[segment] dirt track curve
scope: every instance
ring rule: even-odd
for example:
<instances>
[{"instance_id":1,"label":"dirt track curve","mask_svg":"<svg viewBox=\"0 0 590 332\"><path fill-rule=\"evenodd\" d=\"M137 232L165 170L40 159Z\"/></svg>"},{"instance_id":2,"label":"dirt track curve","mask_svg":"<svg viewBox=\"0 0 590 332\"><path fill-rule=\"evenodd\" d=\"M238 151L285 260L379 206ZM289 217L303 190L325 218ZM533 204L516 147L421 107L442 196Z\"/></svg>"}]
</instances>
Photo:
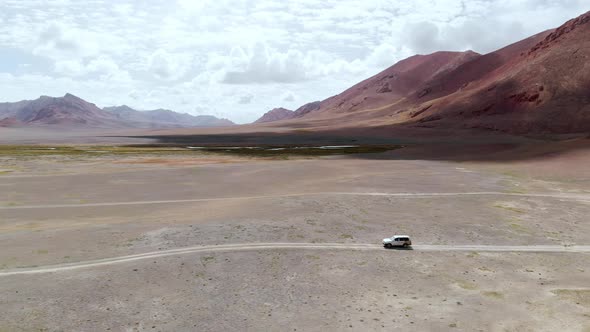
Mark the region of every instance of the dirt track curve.
<instances>
[{"instance_id":1,"label":"dirt track curve","mask_svg":"<svg viewBox=\"0 0 590 332\"><path fill-rule=\"evenodd\" d=\"M0 272L0 277L18 275L22 275L69 271L77 269L96 267L126 263L140 260L196 253L225 252L236 251L286 249L311 250L389 250L393 255L397 251L438 251L442 252L455 251L482 252L519 252L542 253L590 253L590 246L570 246L548 245L514 246L472 245L415 245L407 249L385 249L379 244L353 244L331 243L253 243L251 244L237 244L196 246L151 252L73 263L9 270Z\"/></svg>"}]
</instances>

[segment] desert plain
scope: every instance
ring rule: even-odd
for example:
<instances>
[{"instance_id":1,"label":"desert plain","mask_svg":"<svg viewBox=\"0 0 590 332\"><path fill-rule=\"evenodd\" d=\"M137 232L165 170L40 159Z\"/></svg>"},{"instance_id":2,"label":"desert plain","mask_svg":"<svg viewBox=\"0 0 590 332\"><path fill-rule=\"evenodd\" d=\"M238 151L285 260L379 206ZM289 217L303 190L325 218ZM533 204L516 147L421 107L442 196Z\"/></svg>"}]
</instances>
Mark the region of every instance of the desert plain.
<instances>
[{"instance_id":1,"label":"desert plain","mask_svg":"<svg viewBox=\"0 0 590 332\"><path fill-rule=\"evenodd\" d=\"M286 152L268 155L190 149L182 146L152 145L153 140L131 139L133 145L119 145L91 140L79 144L3 145L0 150L0 331L203 331L238 330L261 331L385 330L398 327L421 331L588 331L590 327L590 223L590 170L587 166L590 156L585 137L557 142L531 140L520 144L436 145L405 144L377 153L312 154ZM383 249L381 240L394 234L410 234L414 245L409 249Z\"/></svg>"}]
</instances>

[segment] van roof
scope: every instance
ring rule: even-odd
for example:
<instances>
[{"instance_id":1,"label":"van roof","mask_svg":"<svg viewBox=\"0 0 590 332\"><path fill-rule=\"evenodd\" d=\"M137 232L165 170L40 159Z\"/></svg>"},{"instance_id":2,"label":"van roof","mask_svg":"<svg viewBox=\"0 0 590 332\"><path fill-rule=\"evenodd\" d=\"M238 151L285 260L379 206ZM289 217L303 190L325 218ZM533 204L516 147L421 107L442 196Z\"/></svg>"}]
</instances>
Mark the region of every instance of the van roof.
<instances>
[{"instance_id":1,"label":"van roof","mask_svg":"<svg viewBox=\"0 0 590 332\"><path fill-rule=\"evenodd\" d=\"M394 238L406 237L409 238L409 236L407 235L394 235Z\"/></svg>"}]
</instances>

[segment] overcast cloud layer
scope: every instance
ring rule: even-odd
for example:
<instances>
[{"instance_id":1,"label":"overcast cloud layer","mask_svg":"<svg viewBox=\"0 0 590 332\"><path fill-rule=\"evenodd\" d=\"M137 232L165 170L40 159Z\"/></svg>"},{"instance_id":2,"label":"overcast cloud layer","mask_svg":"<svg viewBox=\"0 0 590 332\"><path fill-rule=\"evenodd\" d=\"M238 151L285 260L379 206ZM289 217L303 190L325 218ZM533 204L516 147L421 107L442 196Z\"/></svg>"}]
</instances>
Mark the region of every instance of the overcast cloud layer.
<instances>
[{"instance_id":1,"label":"overcast cloud layer","mask_svg":"<svg viewBox=\"0 0 590 332\"><path fill-rule=\"evenodd\" d=\"M60 96L70 92L102 107L125 104L138 109L165 108L195 114L210 114L229 118L240 123L252 121L269 109L280 106L293 109L307 102L326 98L410 55L445 50L488 52L536 33L554 27L590 9L587 0L474 0L454 1L418 0L410 1L378 0L233 0L189 0L167 1L146 0L90 1L66 0L0 0L0 102L36 98L40 95Z\"/></svg>"}]
</instances>

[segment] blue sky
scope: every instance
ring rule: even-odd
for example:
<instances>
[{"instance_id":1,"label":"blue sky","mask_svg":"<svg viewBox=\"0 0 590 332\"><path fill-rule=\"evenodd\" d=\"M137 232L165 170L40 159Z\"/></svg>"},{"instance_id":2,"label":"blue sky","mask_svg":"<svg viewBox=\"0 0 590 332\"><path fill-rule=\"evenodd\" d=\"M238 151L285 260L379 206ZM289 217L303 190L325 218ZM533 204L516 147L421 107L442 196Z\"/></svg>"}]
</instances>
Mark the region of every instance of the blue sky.
<instances>
[{"instance_id":1,"label":"blue sky","mask_svg":"<svg viewBox=\"0 0 590 332\"><path fill-rule=\"evenodd\" d=\"M41 95L59 96L69 92L102 106L126 104L138 109L165 108L195 114L210 114L229 118L240 123L252 121L268 110L280 106L293 109L305 103L326 98L410 55L445 50L488 52L538 32L558 26L567 20L590 10L587 0L525 0L515 1L501 0L449 1L422 0L410 1L375 0L237 0L167 1L141 0L101 1L47 0L2 0L0 4L0 77L4 85L0 92L0 102L36 98Z\"/></svg>"}]
</instances>

